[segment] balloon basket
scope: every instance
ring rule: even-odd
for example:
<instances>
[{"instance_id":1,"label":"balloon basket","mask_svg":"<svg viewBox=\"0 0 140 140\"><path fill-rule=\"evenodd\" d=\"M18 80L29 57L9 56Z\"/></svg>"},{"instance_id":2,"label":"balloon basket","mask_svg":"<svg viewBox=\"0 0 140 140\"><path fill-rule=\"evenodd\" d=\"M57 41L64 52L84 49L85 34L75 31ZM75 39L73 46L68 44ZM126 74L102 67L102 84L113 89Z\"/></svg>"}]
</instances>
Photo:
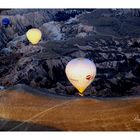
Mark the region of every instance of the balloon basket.
<instances>
[{"instance_id":1,"label":"balloon basket","mask_svg":"<svg viewBox=\"0 0 140 140\"><path fill-rule=\"evenodd\" d=\"M84 96L84 94L79 92L78 94L81 96Z\"/></svg>"}]
</instances>

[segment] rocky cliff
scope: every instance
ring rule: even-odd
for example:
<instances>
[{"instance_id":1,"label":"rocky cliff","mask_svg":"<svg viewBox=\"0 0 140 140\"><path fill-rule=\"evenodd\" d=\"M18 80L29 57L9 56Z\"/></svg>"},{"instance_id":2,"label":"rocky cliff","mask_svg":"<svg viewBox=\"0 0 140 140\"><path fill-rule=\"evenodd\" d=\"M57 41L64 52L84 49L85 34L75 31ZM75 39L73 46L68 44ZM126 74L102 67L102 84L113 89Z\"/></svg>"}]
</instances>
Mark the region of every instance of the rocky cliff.
<instances>
[{"instance_id":1,"label":"rocky cliff","mask_svg":"<svg viewBox=\"0 0 140 140\"><path fill-rule=\"evenodd\" d=\"M65 75L65 66L72 58L81 57L85 57L94 61L97 67L97 75L94 82L92 84L84 93L88 96L121 96L134 94L133 89L136 89L140 83L140 28L139 30L140 23L139 10L119 9L78 9L48 9L50 10L42 9L13 9L11 10L5 10L0 13L0 21L4 17L9 17L12 23L7 27L0 25L0 85L7 87L19 84L24 84L40 88L47 88L52 94L69 95L77 95L76 89L70 84ZM33 27L39 28L43 34L42 39L38 45L32 46L27 40L25 35L26 31Z\"/></svg>"}]
</instances>

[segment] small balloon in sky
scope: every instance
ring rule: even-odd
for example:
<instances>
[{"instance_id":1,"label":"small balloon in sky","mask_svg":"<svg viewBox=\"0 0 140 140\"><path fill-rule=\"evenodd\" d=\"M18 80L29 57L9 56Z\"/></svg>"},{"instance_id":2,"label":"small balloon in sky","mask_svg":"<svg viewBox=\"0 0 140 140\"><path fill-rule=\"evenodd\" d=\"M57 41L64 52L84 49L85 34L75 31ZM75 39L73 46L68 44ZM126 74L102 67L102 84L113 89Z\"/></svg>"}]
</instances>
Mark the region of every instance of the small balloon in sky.
<instances>
[{"instance_id":1,"label":"small balloon in sky","mask_svg":"<svg viewBox=\"0 0 140 140\"><path fill-rule=\"evenodd\" d=\"M66 66L65 71L68 79L72 84L73 86L77 88L80 93L79 94L83 96L83 93L86 88L91 84L95 77L96 73L96 67L94 63L90 60L86 58L75 58L77 59L72 59Z\"/></svg>"},{"instance_id":2,"label":"small balloon in sky","mask_svg":"<svg viewBox=\"0 0 140 140\"><path fill-rule=\"evenodd\" d=\"M26 34L27 39L34 45L36 44L41 40L42 34L40 30L36 28L31 28L33 29L28 30Z\"/></svg>"},{"instance_id":3,"label":"small balloon in sky","mask_svg":"<svg viewBox=\"0 0 140 140\"><path fill-rule=\"evenodd\" d=\"M7 27L10 23L10 19L6 17L2 19L2 25L6 26Z\"/></svg>"}]
</instances>

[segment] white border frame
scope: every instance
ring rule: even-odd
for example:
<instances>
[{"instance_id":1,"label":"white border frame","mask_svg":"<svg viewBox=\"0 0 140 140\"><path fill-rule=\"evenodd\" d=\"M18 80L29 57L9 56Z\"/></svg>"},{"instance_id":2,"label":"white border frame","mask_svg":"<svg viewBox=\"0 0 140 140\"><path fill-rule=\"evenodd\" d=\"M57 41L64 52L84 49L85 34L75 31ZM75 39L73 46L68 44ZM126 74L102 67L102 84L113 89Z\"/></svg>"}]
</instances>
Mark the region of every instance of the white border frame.
<instances>
[{"instance_id":1,"label":"white border frame","mask_svg":"<svg viewBox=\"0 0 140 140\"><path fill-rule=\"evenodd\" d=\"M140 0L0 0L0 8L140 8Z\"/></svg>"}]
</instances>

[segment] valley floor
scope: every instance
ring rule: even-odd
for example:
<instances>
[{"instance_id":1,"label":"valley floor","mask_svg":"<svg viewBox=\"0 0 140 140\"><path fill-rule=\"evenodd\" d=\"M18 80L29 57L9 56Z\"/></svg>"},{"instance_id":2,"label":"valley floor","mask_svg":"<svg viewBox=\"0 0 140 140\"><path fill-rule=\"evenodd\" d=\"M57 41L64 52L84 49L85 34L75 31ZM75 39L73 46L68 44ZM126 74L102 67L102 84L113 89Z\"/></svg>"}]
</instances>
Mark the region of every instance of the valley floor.
<instances>
[{"instance_id":1,"label":"valley floor","mask_svg":"<svg viewBox=\"0 0 140 140\"><path fill-rule=\"evenodd\" d=\"M11 89L1 91L0 96L0 118L11 121L22 122L15 124L11 128L12 122L10 126L6 128L10 131L17 130L21 130L27 126L27 130L30 125L25 125L29 123L35 125L35 129L37 124L40 129L44 130L46 125L46 131L51 129L47 129L47 127L54 128L52 130L77 131L96 131L94 130L105 131L109 130L112 131L125 131L140 130L140 117L139 119L140 113L140 97L131 97L109 98L99 98L93 99L95 98L79 97L69 97L49 95L45 95L40 93L36 94L38 91L33 90L29 87L22 86ZM30 130L35 130L34 127L30 127ZM2 126L0 127L4 127L4 121Z\"/></svg>"}]
</instances>

